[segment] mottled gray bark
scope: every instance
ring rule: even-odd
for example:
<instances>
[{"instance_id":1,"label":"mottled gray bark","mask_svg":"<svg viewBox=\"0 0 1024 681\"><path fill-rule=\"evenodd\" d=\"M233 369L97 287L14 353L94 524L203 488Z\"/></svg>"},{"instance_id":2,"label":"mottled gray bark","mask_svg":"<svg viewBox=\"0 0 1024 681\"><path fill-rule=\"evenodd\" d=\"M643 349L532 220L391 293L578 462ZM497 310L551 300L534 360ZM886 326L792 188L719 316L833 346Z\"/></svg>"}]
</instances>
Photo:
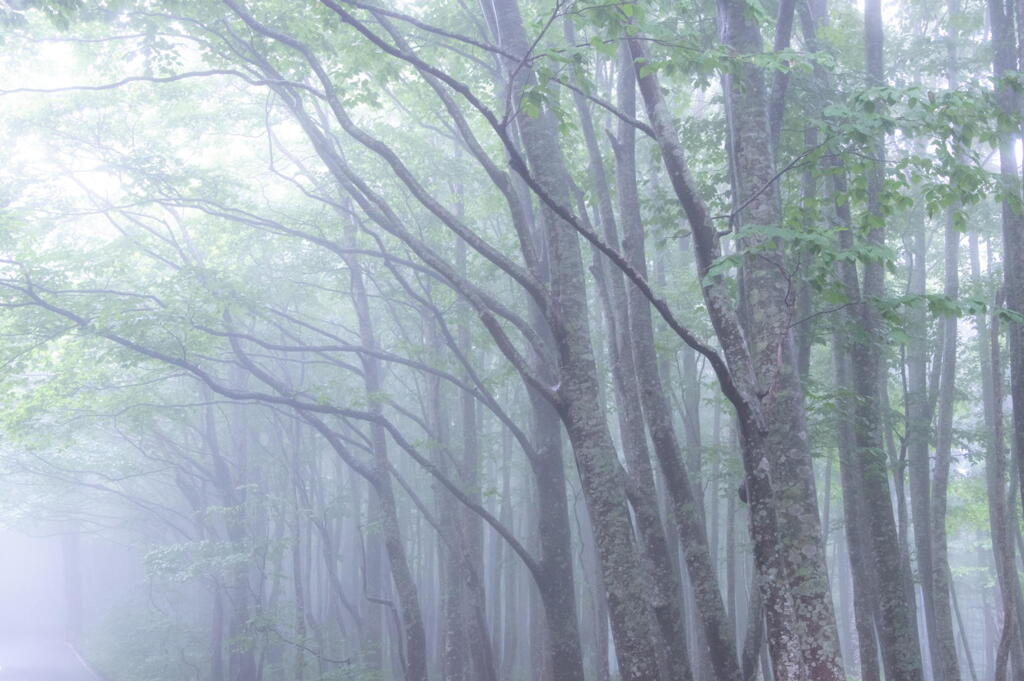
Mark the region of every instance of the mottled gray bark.
<instances>
[{"instance_id":1,"label":"mottled gray bark","mask_svg":"<svg viewBox=\"0 0 1024 681\"><path fill-rule=\"evenodd\" d=\"M767 425L784 412L769 416L762 399L752 354L729 293L720 277L709 274L709 270L720 254L720 240L715 227L710 221L703 199L696 191L664 97L655 74L641 71L648 58L641 40L629 39L629 45L648 117L673 189L690 224L704 299L719 342L728 361L728 371L712 362L724 392L736 409L741 433L741 450L747 475L745 486L751 509L750 522L759 579L768 619L768 637L778 678L798 678L803 672L803 649L795 625L788 572L779 549L782 545L772 488L772 460L779 451L767 435L771 430ZM839 649L828 642L835 624L817 629L825 633L822 637L806 636L803 641L811 647L823 640L826 648ZM811 612L831 614L831 603L829 598L815 598ZM762 132L762 142L767 140L767 129ZM812 515L816 525L818 518L816 508ZM833 678L827 671L821 678ZM796 416L803 415L801 404ZM820 545L820 529L816 542Z\"/></svg>"},{"instance_id":2,"label":"mottled gray bark","mask_svg":"<svg viewBox=\"0 0 1024 681\"><path fill-rule=\"evenodd\" d=\"M889 468L880 431L879 385L883 377L881 357L876 340L882 328L880 310L869 302L885 296L884 266L880 261L864 264L858 310L862 335L855 337L850 356L858 370L854 374L854 384L858 397L855 415L857 422L855 435L873 554L878 582L879 637L887 677L893 681L921 681L923 672L917 633L916 608L905 588L906 578L889 487ZM880 0L868 0L865 11L865 43L868 85L883 86L883 35ZM884 136L871 141L870 153L875 162L868 171L868 210L879 224L885 225L880 203L884 172ZM869 230L866 243L882 249L885 239L884 226L877 226Z\"/></svg>"},{"instance_id":3,"label":"mottled gray bark","mask_svg":"<svg viewBox=\"0 0 1024 681\"><path fill-rule=\"evenodd\" d=\"M631 339L631 358L639 384L639 396L653 447L664 481L673 519L679 534L692 590L715 674L720 681L738 678L737 654L709 549L700 503L685 466L671 414L671 408L659 369L649 302L635 286L629 286L626 292ZM623 250L630 264L642 275L646 275L647 267L636 177L635 132L631 125L619 122L615 147L619 213L623 228ZM618 86L618 109L630 116L635 114L636 83L630 55L623 50Z\"/></svg>"},{"instance_id":4,"label":"mottled gray bark","mask_svg":"<svg viewBox=\"0 0 1024 681\"><path fill-rule=\"evenodd\" d=\"M731 218L739 228L740 246L753 254L745 259L741 270L747 314L747 332L758 385L768 394L760 401L768 427L764 437L770 459L781 540L780 550L793 603L797 635L807 675L814 679L843 678L843 672L822 541L814 476L804 417L803 396L791 326L793 307L784 249L758 233L756 227L782 224L781 200L775 180L774 154L771 148L764 72L746 63L725 79L730 112L739 212ZM724 42L739 54L759 53L763 48L759 28L739 2L722 0L718 7Z\"/></svg>"},{"instance_id":5,"label":"mottled gray bark","mask_svg":"<svg viewBox=\"0 0 1024 681\"><path fill-rule=\"evenodd\" d=\"M682 611L682 590L679 576L671 559L666 533L659 511L642 404L642 392L633 351L635 345L626 286L620 271L607 263L603 255L595 251L594 271L605 312L609 361L614 383L621 438L628 468L628 496L634 511L640 541L651 578L651 602L656 621L660 660L665 678L683 681L692 678ZM573 93L588 156L590 180L597 200L597 217L606 242L613 245L619 242L618 226L602 156L587 102L581 94ZM566 37L571 45L576 40L570 24L566 22Z\"/></svg>"},{"instance_id":6,"label":"mottled gray bark","mask_svg":"<svg viewBox=\"0 0 1024 681\"><path fill-rule=\"evenodd\" d=\"M644 591L642 570L633 536L626 497L615 450L602 405L589 327L589 316L582 259L575 230L545 203L541 223L550 261L551 287L550 309L546 311L559 361L559 381L556 392L558 412L569 436L591 518L608 597L609 612L622 679L633 681L651 681L658 678L657 655L651 629L652 613ZM535 119L519 113L517 119L525 153L535 181L549 196L571 197L571 184L560 150L555 120L550 112L544 111ZM518 102L533 73L522 61L530 47L515 0L496 0L493 5L502 47L517 59L505 61L511 80L513 102Z\"/></svg>"}]
</instances>

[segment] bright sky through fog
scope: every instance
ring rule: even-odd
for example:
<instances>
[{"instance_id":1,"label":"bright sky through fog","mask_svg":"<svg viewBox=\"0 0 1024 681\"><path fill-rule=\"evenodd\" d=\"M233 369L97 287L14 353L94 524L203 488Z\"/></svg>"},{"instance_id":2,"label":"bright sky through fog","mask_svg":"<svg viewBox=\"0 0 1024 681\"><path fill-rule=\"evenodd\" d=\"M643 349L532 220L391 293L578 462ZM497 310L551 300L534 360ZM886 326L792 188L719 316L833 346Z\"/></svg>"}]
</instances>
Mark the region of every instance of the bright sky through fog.
<instances>
[{"instance_id":1,"label":"bright sky through fog","mask_svg":"<svg viewBox=\"0 0 1024 681\"><path fill-rule=\"evenodd\" d=\"M113 41L95 49L123 55L118 74L114 75L108 70L102 73L93 68L88 55L93 49L62 41L54 32L55 38L36 42L32 53L3 68L3 80L0 89L11 90L22 88L52 89L83 85L100 85L145 72L143 58L133 54L139 42L135 36ZM17 148L8 150L9 157L26 165L53 166L57 163L76 174L79 185L69 179L61 180L63 194L71 196L84 195L83 187L101 197L112 197L120 194L121 184L116 175L97 170L93 161L73 158L66 154L59 155L37 137L27 134L19 137ZM249 137L218 135L216 144L190 144L188 140L170 138L177 148L189 149L187 160L201 166L212 166L240 156L252 158L254 138ZM205 68L198 53L191 42L183 41L179 43L180 71ZM0 97L0 112L6 107L18 107L21 101L33 107L45 95L15 94ZM425 6L424 0L395 0L397 10L420 16ZM101 235L110 233L110 227L103 220L91 220L77 225L76 229ZM888 24L893 22L900 8L900 0L882 0L883 17ZM286 143L295 138L293 127L289 120L274 133ZM265 191L272 193L285 190L275 182L264 184ZM989 170L998 171L998 153L989 160ZM1022 141L1017 141L1018 161L1023 155ZM858 9L863 13L865 0L854 0ZM160 87L141 84L126 87Z\"/></svg>"},{"instance_id":2,"label":"bright sky through fog","mask_svg":"<svg viewBox=\"0 0 1024 681\"><path fill-rule=\"evenodd\" d=\"M119 68L98 73L89 60L89 52L83 52L79 46L56 39L39 41L30 55L6 65L0 90L45 90L102 85L145 72L143 58L133 54L139 41L133 38L109 42L101 48L124 56ZM8 168L0 172L15 172L16 166L25 169L27 175L46 179L62 196L79 198L85 207L107 200L117 201L123 194L121 181L116 173L103 169L100 162L86 151L89 145L54 145L46 137L27 129L16 136L17 143L7 150ZM181 125L167 131L166 140L170 146L180 151L183 161L201 167L215 167L229 160L254 157L254 143L261 151L266 141L241 134L217 134L215 144L205 130ZM78 91L67 93L10 92L0 96L0 113L9 109L12 121L19 113L53 105L59 107L68 97L80 97L84 107L93 97L102 98L104 93ZM103 216L76 219L71 227L79 236L107 239L118 234ZM174 72L205 69L200 55L190 42L179 43L180 66ZM114 138L103 143L118 152L150 153L147 147L131 148L133 136L129 135L121 140ZM123 118L112 123L130 127L139 112L127 110ZM144 83L125 84L125 89L166 87ZM169 88L188 88L188 81L165 86ZM234 85L240 83L226 76L214 76ZM82 135L88 135L90 130L81 130ZM39 191L52 191L39 186Z\"/></svg>"}]
</instances>

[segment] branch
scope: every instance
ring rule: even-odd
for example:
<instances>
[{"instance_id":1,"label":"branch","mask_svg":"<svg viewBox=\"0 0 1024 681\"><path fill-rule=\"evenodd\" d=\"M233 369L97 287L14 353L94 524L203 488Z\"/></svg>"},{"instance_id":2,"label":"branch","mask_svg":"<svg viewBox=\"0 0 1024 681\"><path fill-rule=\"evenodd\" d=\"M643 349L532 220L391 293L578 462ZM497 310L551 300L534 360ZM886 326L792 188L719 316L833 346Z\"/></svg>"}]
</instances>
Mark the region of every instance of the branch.
<instances>
[{"instance_id":1,"label":"branch","mask_svg":"<svg viewBox=\"0 0 1024 681\"><path fill-rule=\"evenodd\" d=\"M102 91L116 89L126 85L139 82L162 83L174 82L192 78L219 76L232 76L240 79L251 85L260 86L286 85L304 90L321 99L325 98L324 94L316 89L302 83L288 80L272 80L255 78L243 72L230 69L212 69L201 71L190 72L165 76L132 76L110 83L95 85L79 85L54 88L26 88L0 89L0 96L12 94L34 93L45 94L80 91Z\"/></svg>"}]
</instances>

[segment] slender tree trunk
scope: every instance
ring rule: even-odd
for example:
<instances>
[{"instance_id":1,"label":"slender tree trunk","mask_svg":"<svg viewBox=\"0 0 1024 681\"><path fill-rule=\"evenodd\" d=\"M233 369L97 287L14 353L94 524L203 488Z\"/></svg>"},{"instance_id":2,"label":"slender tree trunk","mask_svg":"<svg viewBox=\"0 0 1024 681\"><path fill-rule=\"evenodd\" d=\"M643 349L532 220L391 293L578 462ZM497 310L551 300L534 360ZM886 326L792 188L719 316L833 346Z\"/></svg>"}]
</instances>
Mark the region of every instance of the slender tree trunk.
<instances>
[{"instance_id":1,"label":"slender tree trunk","mask_svg":"<svg viewBox=\"0 0 1024 681\"><path fill-rule=\"evenodd\" d=\"M859 655L860 677L864 681L880 681L881 674L875 624L877 577L875 565L871 558L871 538L867 528L868 513L864 506L864 491L861 469L857 463L856 432L854 398L841 396L837 432L843 499L845 537L852 580L854 622ZM853 371L848 334L857 332L840 327L834 335L833 354L837 389L842 396L853 395Z\"/></svg>"},{"instance_id":2,"label":"slender tree trunk","mask_svg":"<svg viewBox=\"0 0 1024 681\"><path fill-rule=\"evenodd\" d=\"M1022 187L1016 150L1021 135L1005 135L1000 144L1000 169L1006 192L1011 192L1015 200L1003 202L1002 219L1003 283L1006 309L1019 315L1024 315L1024 216L1019 207ZM1014 85L1003 80L1006 76L1018 76L1024 59L1024 7L1020 1L1003 0L1005 21L996 28L994 19L991 33L993 46L993 74L997 80L997 98L1000 108L1019 117L1021 109L1020 94ZM1010 395L1012 402L1012 453L1018 469L1019 493L1024 504L1024 323L1012 323L1007 325L1007 348L1009 356L1010 382ZM994 0L988 5L993 9L999 4L999 0ZM1012 53L1016 41L1016 54Z\"/></svg>"},{"instance_id":3,"label":"slender tree trunk","mask_svg":"<svg viewBox=\"0 0 1024 681\"><path fill-rule=\"evenodd\" d=\"M610 268L603 255L595 251L595 274L604 307L608 331L607 345L620 421L620 432L628 468L629 499L634 511L639 538L651 575L652 606L656 620L662 664L666 678L686 681L692 677L686 646L685 629L681 607L682 591L679 576L674 569L669 553L665 530L660 516L643 412L641 392L633 350L636 346L633 336L625 282L617 269ZM590 177L597 197L597 213L606 242L614 244L619 242L618 229L601 154L586 100L576 93L575 101L589 158ZM575 42L571 29L567 29L567 39L571 44Z\"/></svg>"},{"instance_id":4,"label":"slender tree trunk","mask_svg":"<svg viewBox=\"0 0 1024 681\"><path fill-rule=\"evenodd\" d=\"M466 613L469 607L462 577L462 552L465 548L458 502L439 483L435 483L434 496L437 522L441 531L448 540L439 550L440 603L442 628L440 635L441 676L447 681L473 681ZM443 389L440 378L431 376L428 380L428 420L436 443L433 455L435 464L448 478L455 478L449 461L451 452L448 391ZM437 347L438 340L435 334L428 332L427 347Z\"/></svg>"},{"instance_id":5,"label":"slender tree trunk","mask_svg":"<svg viewBox=\"0 0 1024 681\"><path fill-rule=\"evenodd\" d=\"M960 681L961 676L956 648L950 604L955 596L949 564L946 525L947 498L952 455L953 421L957 359L957 317L947 316L941 320L942 327L941 368L939 387L936 433L936 454L932 506L932 531L934 603L935 642L939 648L931 653L936 681ZM951 300L957 300L959 295L959 262L960 236L954 224L954 212L958 206L946 210L944 237L944 281L943 294ZM959 0L948 0L947 5L952 34L947 40L948 56L947 77L949 89L955 89L959 82L956 46L956 23L960 18Z\"/></svg>"},{"instance_id":6,"label":"slender tree trunk","mask_svg":"<svg viewBox=\"0 0 1024 681\"><path fill-rule=\"evenodd\" d=\"M931 528L932 508L931 471L929 449L931 426L927 379L928 341L927 310L923 297L926 292L926 232L923 215L916 215L911 235L909 295L921 297L912 304L908 316L908 336L906 359L906 441L910 494L918 575L921 586L925 628L933 669L936 668L936 657L939 646L936 640L934 581L935 573L932 555L933 533Z\"/></svg>"},{"instance_id":7,"label":"slender tree trunk","mask_svg":"<svg viewBox=\"0 0 1024 681\"><path fill-rule=\"evenodd\" d=\"M373 458L373 485L381 515L381 533L401 612L404 641L405 681L428 681L426 637L418 590L403 541L396 500L394 496L385 429L377 423L371 427L371 447ZM357 258L351 257L346 260L349 267L353 301L357 314L361 344L375 350L377 344L362 270ZM365 388L370 397L371 410L380 413L380 402L372 397L383 392L383 379L380 359L370 354L361 354ZM374 593L370 597L381 598L383 593Z\"/></svg>"},{"instance_id":8,"label":"slender tree trunk","mask_svg":"<svg viewBox=\"0 0 1024 681\"><path fill-rule=\"evenodd\" d=\"M1024 214L1020 213L1021 182L1017 164L1016 143L1018 136L1006 131L1000 141L999 151L1002 191L1013 199L1003 199L1002 206L1003 287L1007 309L1024 315ZM1019 114L1019 96L1014 85L1006 80L1015 76L1019 69L1018 40L1021 27L1013 28L1019 19L1014 0L988 0L990 20L996 100L1004 115L1015 116ZM1024 338L1019 324L1011 324L1007 330L1010 374L1010 394L1013 406L1012 450L1022 484L1018 485L1024 505Z\"/></svg>"},{"instance_id":9,"label":"slender tree trunk","mask_svg":"<svg viewBox=\"0 0 1024 681\"><path fill-rule=\"evenodd\" d=\"M495 681L496 677L492 640L488 634L484 577L483 519L470 508L458 504L460 526L458 535L462 554L460 580L463 585L463 616L466 621L466 631L473 678L482 681ZM476 398L467 391L460 391L460 423L462 455L458 463L460 488L472 501L481 505L481 447L479 435L480 421ZM469 323L470 308L462 301L458 317L457 340L464 357L471 361L473 354ZM459 239L456 244L456 268L463 277L467 274L466 253L467 247L464 240ZM458 214L460 220L464 218L464 204L461 185L457 188Z\"/></svg>"},{"instance_id":10,"label":"slender tree trunk","mask_svg":"<svg viewBox=\"0 0 1024 681\"><path fill-rule=\"evenodd\" d=\"M1003 403L1003 377L998 309L1002 305L1001 292L991 318L990 364L992 371L991 393L993 405L998 405L994 410L989 455L987 463L986 479L990 508L990 523L997 575L1002 596L1003 624L997 649L994 678L998 681L1004 681L1007 677L1007 671L1011 648L1014 643L1015 614L1016 610L1015 596L1019 595L1020 586L1014 563L1006 503L1005 486L1005 438L1002 410L997 407ZM1016 679L1024 678L1024 670L1014 665L1014 675Z\"/></svg>"},{"instance_id":11,"label":"slender tree trunk","mask_svg":"<svg viewBox=\"0 0 1024 681\"><path fill-rule=\"evenodd\" d=\"M956 651L951 608L952 578L949 566L946 526L946 510L951 462L957 343L957 318L951 316L943 319L944 326L942 360L943 366L939 389L936 455L932 503L932 529L934 602L937 649L931 652L936 679L959 681L960 671ZM947 214L945 233L945 277L944 294L954 301L958 298L959 234L954 228L951 214Z\"/></svg>"},{"instance_id":12,"label":"slender tree trunk","mask_svg":"<svg viewBox=\"0 0 1024 681\"><path fill-rule=\"evenodd\" d=\"M506 563L503 567L504 582L503 639L501 649L500 678L507 679L514 674L519 644L518 630L520 611L518 592L518 584L519 566L509 560L510 551L506 548L503 553ZM513 528L511 467L507 450L504 460L500 519L506 527Z\"/></svg>"},{"instance_id":13,"label":"slender tree trunk","mask_svg":"<svg viewBox=\"0 0 1024 681\"><path fill-rule=\"evenodd\" d=\"M682 453L672 420L670 403L664 390L658 364L649 302L638 288L630 286L627 291L632 357L640 389L639 395L654 451L663 477L675 524L681 540L686 566L715 675L719 681L735 680L740 677L735 645L710 553L699 501L682 459ZM636 179L635 130L625 123L618 125L615 147L617 188L626 259L641 275L647 272L644 238ZM631 116L635 111L635 76L628 52L623 49L619 74L619 108Z\"/></svg>"},{"instance_id":14,"label":"slender tree trunk","mask_svg":"<svg viewBox=\"0 0 1024 681\"><path fill-rule=\"evenodd\" d=\"M1006 484L1010 474L1005 448L1005 438L1002 409L996 406L1002 403L1003 381L998 313L1001 302L998 297L993 306L991 329L983 314L975 316L985 429L986 458L985 463L986 487L990 528L996 578L1003 615L1002 633L997 640L1006 642L1009 652L1000 647L997 664L987 665L995 681L1004 681L1008 678L1007 661L1011 658L1015 680L1024 679L1024 662L1016 638L1017 602L1020 592L1020 583L1014 563L1013 520L1010 505L1013 499ZM969 244L972 280L980 280L981 272L977 235L971 233Z\"/></svg>"},{"instance_id":15,"label":"slender tree trunk","mask_svg":"<svg viewBox=\"0 0 1024 681\"><path fill-rule=\"evenodd\" d=\"M307 633L306 628L306 605L307 599L305 581L302 562L301 517L298 502L297 494L293 494L293 501L295 508L293 514L293 535L291 551L291 566L293 593L293 597L295 605L295 636L299 645L294 648L293 676L296 681L303 681L305 675L306 661L305 650Z\"/></svg>"},{"instance_id":16,"label":"slender tree trunk","mask_svg":"<svg viewBox=\"0 0 1024 681\"><path fill-rule=\"evenodd\" d=\"M879 637L887 678L893 681L921 681L923 673L917 633L916 608L905 588L906 578L889 488L889 469L880 432L882 423L878 399L882 365L875 341L882 328L879 310L871 301L885 297L884 266L881 262L871 262L864 265L862 293L859 299L861 336L853 345L851 357L857 370L854 374L854 384L859 398L855 412L857 420L856 437L871 543L878 581ZM878 137L872 145L870 153L876 161L868 172L868 210L876 225L868 232L867 241L878 249L884 247L884 220L880 203L884 174L884 137ZM884 85L883 62L883 36L880 0L868 0L865 12L865 38L868 85L879 86Z\"/></svg>"}]
</instances>

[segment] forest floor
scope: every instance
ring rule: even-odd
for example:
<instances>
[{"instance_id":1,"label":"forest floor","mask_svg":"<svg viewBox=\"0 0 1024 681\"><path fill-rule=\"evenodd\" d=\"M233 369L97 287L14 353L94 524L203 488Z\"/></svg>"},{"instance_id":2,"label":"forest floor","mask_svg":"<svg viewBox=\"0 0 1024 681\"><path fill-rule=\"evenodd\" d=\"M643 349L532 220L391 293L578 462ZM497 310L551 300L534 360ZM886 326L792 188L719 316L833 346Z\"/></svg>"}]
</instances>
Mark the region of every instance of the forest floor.
<instances>
[{"instance_id":1,"label":"forest floor","mask_svg":"<svg viewBox=\"0 0 1024 681\"><path fill-rule=\"evenodd\" d=\"M4 637L0 641L0 681L100 681L98 676L89 669L70 646L62 640L50 638L28 637Z\"/></svg>"}]
</instances>

